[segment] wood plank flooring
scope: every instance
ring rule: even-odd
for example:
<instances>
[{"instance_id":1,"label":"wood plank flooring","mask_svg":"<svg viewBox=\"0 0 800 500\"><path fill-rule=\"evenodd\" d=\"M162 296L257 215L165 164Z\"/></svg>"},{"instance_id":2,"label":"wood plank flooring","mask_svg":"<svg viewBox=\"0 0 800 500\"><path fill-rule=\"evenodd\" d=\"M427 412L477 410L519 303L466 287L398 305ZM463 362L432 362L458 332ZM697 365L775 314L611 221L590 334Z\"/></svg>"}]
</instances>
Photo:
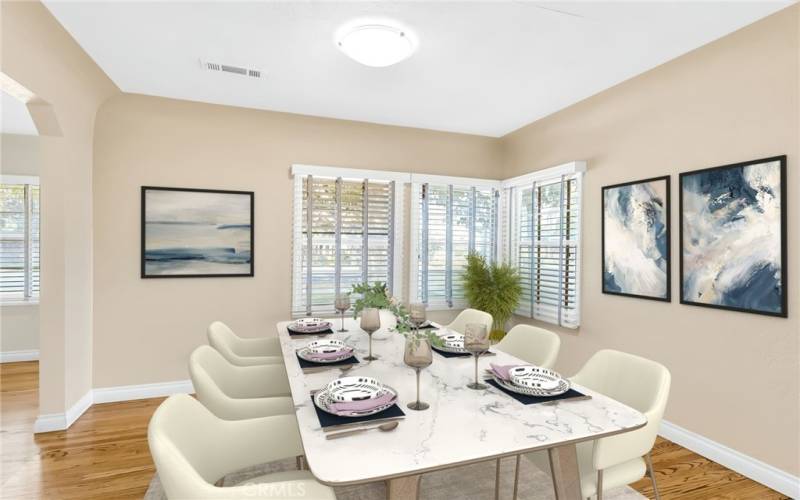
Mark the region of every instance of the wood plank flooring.
<instances>
[{"instance_id":1,"label":"wood plank flooring","mask_svg":"<svg viewBox=\"0 0 800 500\"><path fill-rule=\"evenodd\" d=\"M155 399L94 405L67 430L37 435L31 433L38 408L38 362L0 363L0 448L2 459L0 474L0 499L141 499L155 471L148 448L146 434L149 418L162 399ZM659 438L652 455L662 499L704 500L709 499L763 500L788 498L740 475L666 440ZM644 495L653 498L649 480L643 480L632 485Z\"/></svg>"}]
</instances>

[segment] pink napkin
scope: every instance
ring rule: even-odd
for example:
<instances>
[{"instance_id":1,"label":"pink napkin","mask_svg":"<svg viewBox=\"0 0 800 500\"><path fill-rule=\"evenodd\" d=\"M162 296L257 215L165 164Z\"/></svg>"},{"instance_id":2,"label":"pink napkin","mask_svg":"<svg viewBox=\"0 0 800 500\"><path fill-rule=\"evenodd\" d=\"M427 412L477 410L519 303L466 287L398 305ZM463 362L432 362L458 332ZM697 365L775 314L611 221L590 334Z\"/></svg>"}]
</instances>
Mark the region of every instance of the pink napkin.
<instances>
[{"instance_id":1,"label":"pink napkin","mask_svg":"<svg viewBox=\"0 0 800 500\"><path fill-rule=\"evenodd\" d=\"M313 360L320 360L335 359L343 356L347 354L353 354L353 347L347 347L339 351L320 353L312 353L308 354L308 357Z\"/></svg>"},{"instance_id":2,"label":"pink napkin","mask_svg":"<svg viewBox=\"0 0 800 500\"><path fill-rule=\"evenodd\" d=\"M497 365L491 362L490 366L493 373L499 378L506 381L510 381L511 377L510 374L510 370L521 365Z\"/></svg>"},{"instance_id":3,"label":"pink napkin","mask_svg":"<svg viewBox=\"0 0 800 500\"><path fill-rule=\"evenodd\" d=\"M377 398L348 402L343 402L331 403L328 407L338 413L341 412L366 411L373 409L379 406L390 404L397 398L392 392L386 392Z\"/></svg>"}]
</instances>

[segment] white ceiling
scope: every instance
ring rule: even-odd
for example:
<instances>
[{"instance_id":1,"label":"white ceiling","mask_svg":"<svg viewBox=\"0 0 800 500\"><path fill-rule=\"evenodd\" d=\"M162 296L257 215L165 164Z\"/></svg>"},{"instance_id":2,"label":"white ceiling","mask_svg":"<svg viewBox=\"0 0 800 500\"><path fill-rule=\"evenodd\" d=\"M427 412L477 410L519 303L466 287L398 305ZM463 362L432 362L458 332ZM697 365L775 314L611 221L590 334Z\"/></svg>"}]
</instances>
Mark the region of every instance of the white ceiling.
<instances>
[{"instance_id":1,"label":"white ceiling","mask_svg":"<svg viewBox=\"0 0 800 500\"><path fill-rule=\"evenodd\" d=\"M500 136L612 86L788 6L794 1L660 2L531 2L517 1L457 2L154 2L132 1L80 2L45 0L47 7L97 63L123 91L197 101L363 121L495 136ZM367 68L345 57L332 43L335 30L357 17L370 21L391 18L414 30L419 40L418 51L410 58L391 68ZM228 64L261 68L267 77L259 79L202 70L198 61L202 58Z\"/></svg>"},{"instance_id":2,"label":"white ceiling","mask_svg":"<svg viewBox=\"0 0 800 500\"><path fill-rule=\"evenodd\" d=\"M4 91L0 91L2 95L0 102L1 113L0 114L0 133L9 134L38 135L38 132L25 104Z\"/></svg>"}]
</instances>

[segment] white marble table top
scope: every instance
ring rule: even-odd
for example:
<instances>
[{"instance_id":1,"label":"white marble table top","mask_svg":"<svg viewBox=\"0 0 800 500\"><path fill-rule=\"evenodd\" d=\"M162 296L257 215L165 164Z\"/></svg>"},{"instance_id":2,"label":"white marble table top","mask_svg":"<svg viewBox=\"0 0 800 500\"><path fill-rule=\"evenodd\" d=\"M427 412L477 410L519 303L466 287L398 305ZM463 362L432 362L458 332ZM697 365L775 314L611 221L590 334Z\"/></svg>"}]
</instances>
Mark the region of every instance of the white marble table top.
<instances>
[{"instance_id":1,"label":"white marble table top","mask_svg":"<svg viewBox=\"0 0 800 500\"><path fill-rule=\"evenodd\" d=\"M646 416L628 406L579 386L574 387L593 398L544 404L525 405L492 387L484 391L471 390L465 386L474 379L474 360L470 357L445 358L434 352L433 364L421 371L421 399L432 406L426 411L410 411L405 405L416 398L415 371L403 363L404 339L399 333L386 340L373 340L373 351L380 359L371 363L363 361L345 374L371 376L396 389L399 394L399 404L407 416L392 432L372 431L335 440L326 440L310 397L310 392L324 387L343 373L338 369L306 374L300 368L295 352L314 337L290 337L286 328L290 322L281 322L277 327L306 456L311 471L318 480L329 485L345 485L416 474L431 470L606 436L639 428L646 423ZM334 333L325 337L340 339L355 347L358 358L366 356L369 339L353 319L345 322L349 333ZM499 364L523 363L515 357L493 349L498 355L479 360L481 373L491 362Z\"/></svg>"}]
</instances>

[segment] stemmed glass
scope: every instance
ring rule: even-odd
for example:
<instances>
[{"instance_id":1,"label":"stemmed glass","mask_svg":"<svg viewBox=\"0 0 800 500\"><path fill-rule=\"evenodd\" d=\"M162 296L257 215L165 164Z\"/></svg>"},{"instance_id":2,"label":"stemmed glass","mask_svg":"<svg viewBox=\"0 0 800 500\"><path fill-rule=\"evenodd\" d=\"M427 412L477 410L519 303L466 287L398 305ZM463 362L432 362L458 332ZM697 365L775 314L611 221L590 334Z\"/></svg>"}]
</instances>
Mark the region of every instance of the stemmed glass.
<instances>
[{"instance_id":1,"label":"stemmed glass","mask_svg":"<svg viewBox=\"0 0 800 500\"><path fill-rule=\"evenodd\" d=\"M341 316L341 328L338 332L347 332L344 326L344 318L345 312L351 307L350 301L350 297L349 293L337 293L335 299L335 309L340 312Z\"/></svg>"},{"instance_id":2,"label":"stemmed glass","mask_svg":"<svg viewBox=\"0 0 800 500\"><path fill-rule=\"evenodd\" d=\"M409 305L409 321L413 324L415 329L415 333L418 333L420 326L426 322L426 305L423 303L413 303Z\"/></svg>"},{"instance_id":3,"label":"stemmed glass","mask_svg":"<svg viewBox=\"0 0 800 500\"><path fill-rule=\"evenodd\" d=\"M479 357L489 349L491 345L488 332L486 325L480 324L469 323L465 325L464 344L465 349L473 355L475 362L475 382L467 385L470 389L483 390L489 388L484 384L478 382L478 363Z\"/></svg>"},{"instance_id":4,"label":"stemmed glass","mask_svg":"<svg viewBox=\"0 0 800 500\"><path fill-rule=\"evenodd\" d=\"M378 358L372 355L372 334L380 328L380 318L379 309L375 308L366 308L362 310L361 315L360 327L369 335L369 355L363 359L368 361L377 360Z\"/></svg>"},{"instance_id":5,"label":"stemmed glass","mask_svg":"<svg viewBox=\"0 0 800 500\"><path fill-rule=\"evenodd\" d=\"M405 364L415 369L416 373L416 384L417 394L416 401L408 404L407 407L412 410L427 410L430 404L420 401L420 370L432 364L432 352L429 340L413 336L407 339L404 354L404 360Z\"/></svg>"}]
</instances>

